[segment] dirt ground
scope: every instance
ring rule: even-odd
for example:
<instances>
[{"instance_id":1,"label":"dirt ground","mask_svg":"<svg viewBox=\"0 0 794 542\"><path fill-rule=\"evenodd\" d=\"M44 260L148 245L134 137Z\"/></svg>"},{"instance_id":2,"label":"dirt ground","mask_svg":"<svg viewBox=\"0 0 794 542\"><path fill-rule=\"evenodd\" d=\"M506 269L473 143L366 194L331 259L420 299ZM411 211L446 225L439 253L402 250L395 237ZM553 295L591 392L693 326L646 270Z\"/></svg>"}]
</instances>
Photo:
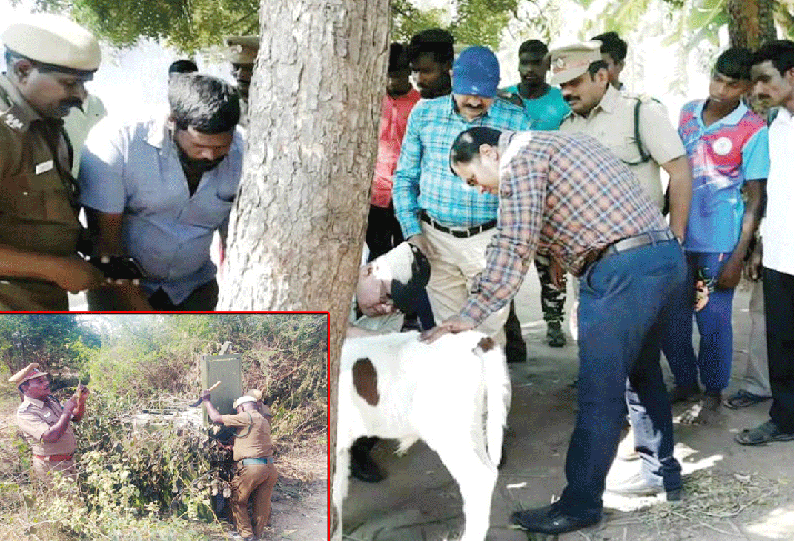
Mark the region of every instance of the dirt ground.
<instances>
[{"instance_id":1,"label":"dirt ground","mask_svg":"<svg viewBox=\"0 0 794 542\"><path fill-rule=\"evenodd\" d=\"M743 447L733 442L734 433L767 420L768 402L738 411L724 409L718 422L708 426L675 425L676 453L684 469L684 494L681 502L668 503L655 498L622 498L605 494L605 516L598 525L558 537L562 540L794 540L794 443L780 443L759 447ZM564 461L575 417L576 389L572 386L578 365L576 344L571 341L562 349L549 348L543 341L545 330L539 307L539 284L531 270L516 302L529 350L527 363L511 365L513 400L506 439L506 462L500 472L492 503L489 540L525 540L527 534L509 527L509 515L517 509L544 506L559 495L565 484ZM381 442L374 450L376 461L386 469L389 478L378 484L366 484L352 480L344 511L345 538L352 540L432 540L457 538L463 523L459 489L435 453L419 442L402 457L395 456L391 442ZM734 377L744 373L750 324L748 309L749 291L740 287L734 301ZM638 461L615 461L609 477L623 478L639 468ZM676 405L673 416L680 416L687 406ZM728 394L740 386L735 377ZM673 382L663 360L668 383Z\"/></svg>"},{"instance_id":2,"label":"dirt ground","mask_svg":"<svg viewBox=\"0 0 794 542\"><path fill-rule=\"evenodd\" d=\"M279 483L274 491L272 502L271 521L272 527L267 540L326 540L328 536L327 529L328 490L327 479L327 448L325 442L317 442L307 447L295 449L279 459L277 466L279 470Z\"/></svg>"}]
</instances>

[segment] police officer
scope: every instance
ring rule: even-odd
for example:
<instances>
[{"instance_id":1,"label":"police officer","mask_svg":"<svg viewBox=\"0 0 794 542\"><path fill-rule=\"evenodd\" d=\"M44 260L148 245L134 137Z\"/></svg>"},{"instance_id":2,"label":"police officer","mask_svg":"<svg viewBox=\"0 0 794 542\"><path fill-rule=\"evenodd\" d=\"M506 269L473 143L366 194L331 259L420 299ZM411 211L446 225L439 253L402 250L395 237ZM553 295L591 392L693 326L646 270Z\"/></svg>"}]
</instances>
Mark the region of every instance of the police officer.
<instances>
[{"instance_id":1,"label":"police officer","mask_svg":"<svg viewBox=\"0 0 794 542\"><path fill-rule=\"evenodd\" d=\"M0 198L0 310L68 310L67 291L76 292L100 284L103 278L101 273L76 255L79 234L77 187L71 174L72 151L63 129L63 119L72 107L78 107L86 97L85 82L91 79L100 62L100 45L89 32L66 18L49 14L35 14L9 25L2 35L8 72L0 75L0 190L4 197Z\"/></svg>"},{"instance_id":2,"label":"police officer","mask_svg":"<svg viewBox=\"0 0 794 542\"><path fill-rule=\"evenodd\" d=\"M259 47L259 35L250 35L246 36L230 36L225 39L228 49L227 58L232 64L232 74L237 81L237 85L238 91L242 100L241 107L241 119L240 124L246 127L248 118L249 90L255 62Z\"/></svg>"},{"instance_id":3,"label":"police officer","mask_svg":"<svg viewBox=\"0 0 794 542\"><path fill-rule=\"evenodd\" d=\"M240 536L247 540L262 539L265 528L270 524L271 500L272 491L278 477L278 473L273 463L271 435L269 417L262 416L257 397L248 395L242 396L233 402L233 407L237 410L237 414L229 415L221 415L210 401L210 391L205 391L202 398L210 420L215 423L238 428L233 447L233 460L237 463L232 481L232 512L236 528ZM249 498L255 494L253 506L253 526L247 510Z\"/></svg>"},{"instance_id":4,"label":"police officer","mask_svg":"<svg viewBox=\"0 0 794 542\"><path fill-rule=\"evenodd\" d=\"M644 191L661 210L664 200L659 167L663 168L670 176L670 227L679 240L684 240L692 189L691 173L685 150L676 129L669 120L665 107L655 99L642 100L622 93L610 85L608 67L601 54L601 41L590 41L550 50L551 83L560 85L563 97L573 111L560 124L560 131L585 133L597 139L632 170Z\"/></svg>"},{"instance_id":5,"label":"police officer","mask_svg":"<svg viewBox=\"0 0 794 542\"><path fill-rule=\"evenodd\" d=\"M48 373L41 371L38 363L32 363L8 379L17 385L23 400L17 411L17 423L31 447L33 455L32 460L33 477L40 481L47 480L49 471L60 471L71 477L75 475L73 457L76 447L76 441L71 422L79 422L83 414L81 407L78 412L78 400L73 396L62 405L50 393Z\"/></svg>"}]
</instances>

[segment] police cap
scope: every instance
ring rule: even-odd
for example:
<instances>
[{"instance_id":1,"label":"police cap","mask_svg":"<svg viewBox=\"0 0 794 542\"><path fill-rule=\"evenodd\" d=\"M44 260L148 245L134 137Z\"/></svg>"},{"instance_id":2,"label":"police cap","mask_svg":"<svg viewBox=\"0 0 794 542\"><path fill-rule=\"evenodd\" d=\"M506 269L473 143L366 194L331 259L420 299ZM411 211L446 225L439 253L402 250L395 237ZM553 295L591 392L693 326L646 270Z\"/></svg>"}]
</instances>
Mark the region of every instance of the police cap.
<instances>
[{"instance_id":1,"label":"police cap","mask_svg":"<svg viewBox=\"0 0 794 542\"><path fill-rule=\"evenodd\" d=\"M225 41L228 48L227 57L228 61L234 64L254 64L260 43L258 35L249 35L247 36L232 36L226 37Z\"/></svg>"},{"instance_id":2,"label":"police cap","mask_svg":"<svg viewBox=\"0 0 794 542\"><path fill-rule=\"evenodd\" d=\"M558 85L572 80L585 73L588 69L591 63L602 60L600 49L601 45L601 41L588 41L574 44L559 48L554 49L549 52L551 78L550 80L551 84Z\"/></svg>"},{"instance_id":3,"label":"police cap","mask_svg":"<svg viewBox=\"0 0 794 542\"><path fill-rule=\"evenodd\" d=\"M98 41L89 31L67 18L55 14L38 13L26 16L10 24L2 34L2 40L6 48L19 55L47 66L55 70L85 76L89 76L98 69L101 59L101 51Z\"/></svg>"}]
</instances>

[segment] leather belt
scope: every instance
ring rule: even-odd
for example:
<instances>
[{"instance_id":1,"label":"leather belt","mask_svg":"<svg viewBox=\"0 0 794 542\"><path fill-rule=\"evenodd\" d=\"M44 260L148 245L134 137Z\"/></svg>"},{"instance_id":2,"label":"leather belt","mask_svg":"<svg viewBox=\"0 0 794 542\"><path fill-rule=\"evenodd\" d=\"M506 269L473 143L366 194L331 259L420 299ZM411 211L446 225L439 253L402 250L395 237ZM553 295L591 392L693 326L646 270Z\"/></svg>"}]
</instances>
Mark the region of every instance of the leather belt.
<instances>
[{"instance_id":1,"label":"leather belt","mask_svg":"<svg viewBox=\"0 0 794 542\"><path fill-rule=\"evenodd\" d=\"M263 457L261 458L244 458L238 461L243 465L262 464L272 463L272 458Z\"/></svg>"},{"instance_id":2,"label":"leather belt","mask_svg":"<svg viewBox=\"0 0 794 542\"><path fill-rule=\"evenodd\" d=\"M601 249L589 252L585 257L580 276L594 263L607 256L653 244L672 240L676 238L670 229L665 230L657 230L646 232L630 237L619 240Z\"/></svg>"},{"instance_id":3,"label":"leather belt","mask_svg":"<svg viewBox=\"0 0 794 542\"><path fill-rule=\"evenodd\" d=\"M468 228L450 228L438 223L423 210L420 214L421 220L427 223L436 229L442 232L453 236L457 238L468 238L493 228L497 225L496 219L484 223L477 226L473 226Z\"/></svg>"},{"instance_id":4,"label":"leather belt","mask_svg":"<svg viewBox=\"0 0 794 542\"><path fill-rule=\"evenodd\" d=\"M35 454L33 456L44 461L56 462L63 461L68 461L73 459L73 454L65 454L44 456Z\"/></svg>"},{"instance_id":5,"label":"leather belt","mask_svg":"<svg viewBox=\"0 0 794 542\"><path fill-rule=\"evenodd\" d=\"M641 233L635 236L623 239L607 246L603 252L602 256L610 254L615 254L629 250L642 247L648 245L675 239L675 237L671 230L658 230Z\"/></svg>"}]
</instances>

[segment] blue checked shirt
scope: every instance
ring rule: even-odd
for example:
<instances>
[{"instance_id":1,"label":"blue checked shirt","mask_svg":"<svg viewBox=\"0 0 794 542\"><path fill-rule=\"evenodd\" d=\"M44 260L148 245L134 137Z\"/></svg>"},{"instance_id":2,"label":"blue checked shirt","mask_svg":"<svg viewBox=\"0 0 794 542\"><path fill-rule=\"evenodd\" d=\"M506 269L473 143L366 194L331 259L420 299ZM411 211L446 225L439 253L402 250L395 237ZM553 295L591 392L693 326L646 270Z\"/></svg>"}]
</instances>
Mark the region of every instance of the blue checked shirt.
<instances>
[{"instance_id":1,"label":"blue checked shirt","mask_svg":"<svg viewBox=\"0 0 794 542\"><path fill-rule=\"evenodd\" d=\"M422 209L439 223L452 228L462 228L474 226L496 219L498 207L498 197L488 194L480 194L477 188L470 187L451 172L449 160L450 149L456 137L463 131L475 126L485 126L503 130L519 131L530 129L531 122L522 108L497 97L486 114L470 122L456 111L453 97L449 95L433 99L421 99L411 112L408 122L396 171L393 178L393 200L396 216L400 223L405 239L421 233L419 214Z\"/></svg>"}]
</instances>

